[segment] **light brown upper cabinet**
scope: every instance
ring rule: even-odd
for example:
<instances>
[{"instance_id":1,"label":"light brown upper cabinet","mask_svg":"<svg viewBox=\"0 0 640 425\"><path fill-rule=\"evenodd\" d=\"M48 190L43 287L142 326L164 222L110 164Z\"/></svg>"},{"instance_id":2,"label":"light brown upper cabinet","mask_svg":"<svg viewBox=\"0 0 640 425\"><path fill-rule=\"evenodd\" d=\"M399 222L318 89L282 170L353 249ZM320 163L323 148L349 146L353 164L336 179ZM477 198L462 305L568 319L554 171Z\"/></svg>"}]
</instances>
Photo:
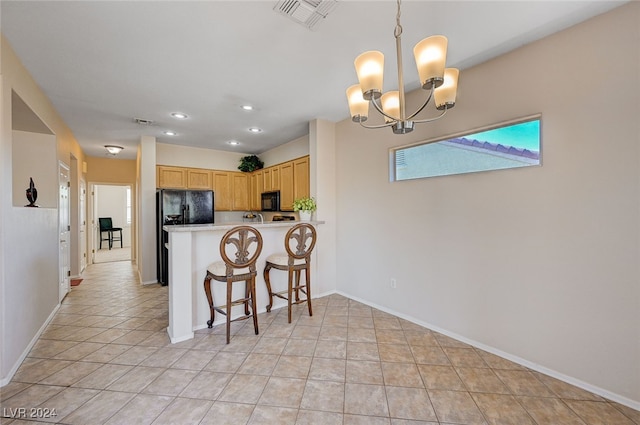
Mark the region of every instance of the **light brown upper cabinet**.
<instances>
[{"instance_id":1,"label":"light brown upper cabinet","mask_svg":"<svg viewBox=\"0 0 640 425\"><path fill-rule=\"evenodd\" d=\"M157 182L157 188L162 188L187 189L187 169L182 167L162 166L157 166L156 170Z\"/></svg>"},{"instance_id":2,"label":"light brown upper cabinet","mask_svg":"<svg viewBox=\"0 0 640 425\"><path fill-rule=\"evenodd\" d=\"M252 173L250 177L250 210L261 210L261 195L264 190L264 175L263 170L259 170Z\"/></svg>"},{"instance_id":3,"label":"light brown upper cabinet","mask_svg":"<svg viewBox=\"0 0 640 425\"><path fill-rule=\"evenodd\" d=\"M286 211L292 211L293 201L298 198L309 196L309 156L300 158L249 173L159 165L157 167L157 188L188 189L213 189L215 194L215 211L234 211L261 210L261 193L269 191L280 190L281 210Z\"/></svg>"},{"instance_id":4,"label":"light brown upper cabinet","mask_svg":"<svg viewBox=\"0 0 640 425\"><path fill-rule=\"evenodd\" d=\"M215 197L214 199L215 211L244 211L249 210L249 173L225 171L212 171L214 185L213 188Z\"/></svg>"},{"instance_id":5,"label":"light brown upper cabinet","mask_svg":"<svg viewBox=\"0 0 640 425\"><path fill-rule=\"evenodd\" d=\"M212 171L204 169L187 169L187 183L189 189L212 189Z\"/></svg>"},{"instance_id":6,"label":"light brown upper cabinet","mask_svg":"<svg viewBox=\"0 0 640 425\"><path fill-rule=\"evenodd\" d=\"M280 165L280 209L283 211L293 211L294 189L294 165L293 160Z\"/></svg>"},{"instance_id":7,"label":"light brown upper cabinet","mask_svg":"<svg viewBox=\"0 0 640 425\"><path fill-rule=\"evenodd\" d=\"M273 168L269 167L263 169L264 183L264 192L272 191L273 190L272 181L272 169Z\"/></svg>"},{"instance_id":8,"label":"light brown upper cabinet","mask_svg":"<svg viewBox=\"0 0 640 425\"><path fill-rule=\"evenodd\" d=\"M272 190L280 190L280 165L277 165L269 168L273 169L272 170L271 174Z\"/></svg>"},{"instance_id":9,"label":"light brown upper cabinet","mask_svg":"<svg viewBox=\"0 0 640 425\"><path fill-rule=\"evenodd\" d=\"M232 183L230 172L222 171L213 171L214 206L215 211L231 211L233 202Z\"/></svg>"},{"instance_id":10,"label":"light brown upper cabinet","mask_svg":"<svg viewBox=\"0 0 640 425\"><path fill-rule=\"evenodd\" d=\"M310 192L309 184L310 180L309 175L309 156L296 159L277 165L278 169L276 173L272 173L272 182L273 176L277 176L278 182L278 187L280 191L280 209L283 211L293 211L293 201L298 198L303 197L308 197Z\"/></svg>"},{"instance_id":11,"label":"light brown upper cabinet","mask_svg":"<svg viewBox=\"0 0 640 425\"><path fill-rule=\"evenodd\" d=\"M245 211L250 209L249 196L249 176L247 173L237 172L233 172L231 177L232 179L232 187L233 191L232 198L232 210L237 211Z\"/></svg>"},{"instance_id":12,"label":"light brown upper cabinet","mask_svg":"<svg viewBox=\"0 0 640 425\"><path fill-rule=\"evenodd\" d=\"M310 175L309 156L305 157L299 158L293 161L294 179L294 200L299 198L306 197L310 197Z\"/></svg>"},{"instance_id":13,"label":"light brown upper cabinet","mask_svg":"<svg viewBox=\"0 0 640 425\"><path fill-rule=\"evenodd\" d=\"M264 192L280 190L280 165L276 165L263 169L264 183Z\"/></svg>"}]
</instances>

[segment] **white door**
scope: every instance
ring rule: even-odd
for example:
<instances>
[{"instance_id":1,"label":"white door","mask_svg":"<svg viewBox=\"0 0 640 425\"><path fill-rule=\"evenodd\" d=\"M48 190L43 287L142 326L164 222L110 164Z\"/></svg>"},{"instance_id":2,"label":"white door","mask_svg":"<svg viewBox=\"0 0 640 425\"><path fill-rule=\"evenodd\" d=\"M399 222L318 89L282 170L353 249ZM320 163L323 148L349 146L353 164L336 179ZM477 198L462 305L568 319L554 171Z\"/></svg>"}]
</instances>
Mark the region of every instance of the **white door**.
<instances>
[{"instance_id":1,"label":"white door","mask_svg":"<svg viewBox=\"0 0 640 425\"><path fill-rule=\"evenodd\" d=\"M101 236L99 231L97 213L97 186L91 183L90 188L89 213L88 215L91 219L90 233L90 237L91 255L90 264L95 264L95 260L96 252L98 248L98 244Z\"/></svg>"},{"instance_id":2,"label":"white door","mask_svg":"<svg viewBox=\"0 0 640 425\"><path fill-rule=\"evenodd\" d=\"M79 225L80 241L80 272L82 273L85 269L87 265L87 238L86 227L87 229L86 220L86 196L87 188L85 180L81 180L80 185L80 197L79 201L80 215Z\"/></svg>"},{"instance_id":3,"label":"white door","mask_svg":"<svg viewBox=\"0 0 640 425\"><path fill-rule=\"evenodd\" d=\"M63 299L70 290L70 222L70 201L69 197L70 191L69 168L65 164L61 163L59 165L59 234L60 238L59 255L59 302Z\"/></svg>"}]
</instances>

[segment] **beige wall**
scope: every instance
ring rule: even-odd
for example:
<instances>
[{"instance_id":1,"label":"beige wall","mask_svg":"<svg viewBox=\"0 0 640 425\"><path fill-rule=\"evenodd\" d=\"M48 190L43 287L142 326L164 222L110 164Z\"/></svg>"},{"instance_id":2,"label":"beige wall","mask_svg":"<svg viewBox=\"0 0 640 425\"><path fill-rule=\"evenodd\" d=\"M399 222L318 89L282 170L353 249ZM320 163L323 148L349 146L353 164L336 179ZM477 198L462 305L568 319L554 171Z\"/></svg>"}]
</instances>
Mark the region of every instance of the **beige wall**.
<instances>
[{"instance_id":1,"label":"beige wall","mask_svg":"<svg viewBox=\"0 0 640 425\"><path fill-rule=\"evenodd\" d=\"M640 404L640 273L638 268L640 231L639 101L640 95L640 3L633 2L604 15L480 65L461 71L458 105L437 123L418 125L418 130L406 136L393 136L390 130L365 130L347 120L336 125L337 197L337 274L339 291L511 358L637 408ZM389 183L388 148L454 133L537 113L542 113L543 166ZM397 278L397 289L390 289L390 278Z\"/></svg>"},{"instance_id":2,"label":"beige wall","mask_svg":"<svg viewBox=\"0 0 640 425\"><path fill-rule=\"evenodd\" d=\"M156 143L156 156L155 160L158 165L167 165L198 168L238 171L239 159L247 154L242 153L228 152L215 150L174 145L160 143Z\"/></svg>"},{"instance_id":3,"label":"beige wall","mask_svg":"<svg viewBox=\"0 0 640 425\"><path fill-rule=\"evenodd\" d=\"M36 336L58 305L58 254L59 249L58 224L58 211L56 206L45 208L27 208L13 206L13 167L22 167L26 164L13 164L12 151L13 138L12 129L12 90L16 93L43 123L55 134L57 146L49 160L51 169L57 170L49 179L57 181L58 160L75 167L70 173L78 180L82 173L80 166L83 159L82 151L68 128L12 50L4 37L0 37L1 110L0 141L0 351L0 384L6 384L27 353ZM79 233L77 227L71 231L72 244L79 244ZM78 214L78 209L73 207L78 198L78 193L71 192L72 211ZM78 181L73 181L72 188L78 188ZM79 217L72 217L72 223L77 221ZM80 261L71 261L77 265ZM72 270L72 276L78 271ZM21 191L24 196L25 186Z\"/></svg>"},{"instance_id":4,"label":"beige wall","mask_svg":"<svg viewBox=\"0 0 640 425\"><path fill-rule=\"evenodd\" d=\"M37 191L36 205L45 208L57 208L58 202L58 182L56 177L58 172L58 164L52 159L56 157L56 139L54 135L36 133L20 131L13 131L12 153L13 205L17 207L21 207L29 203L26 197L26 191L32 177Z\"/></svg>"},{"instance_id":5,"label":"beige wall","mask_svg":"<svg viewBox=\"0 0 640 425\"><path fill-rule=\"evenodd\" d=\"M136 160L125 160L113 158L86 157L87 168L86 179L88 182L99 183L109 183L128 184L135 185L136 179Z\"/></svg>"},{"instance_id":6,"label":"beige wall","mask_svg":"<svg viewBox=\"0 0 640 425\"><path fill-rule=\"evenodd\" d=\"M234 171L239 171L237 166L241 163L239 159L249 154L245 153L228 152L216 150L157 143L156 146L156 161L158 165L166 165L199 168ZM283 144L275 148L258 155L265 164L266 167L304 156L309 155L309 135L305 136Z\"/></svg>"},{"instance_id":7,"label":"beige wall","mask_svg":"<svg viewBox=\"0 0 640 425\"><path fill-rule=\"evenodd\" d=\"M298 158L309 155L310 151L310 138L308 134L304 136L283 144L275 148L269 150L258 155L265 165L267 167Z\"/></svg>"}]
</instances>

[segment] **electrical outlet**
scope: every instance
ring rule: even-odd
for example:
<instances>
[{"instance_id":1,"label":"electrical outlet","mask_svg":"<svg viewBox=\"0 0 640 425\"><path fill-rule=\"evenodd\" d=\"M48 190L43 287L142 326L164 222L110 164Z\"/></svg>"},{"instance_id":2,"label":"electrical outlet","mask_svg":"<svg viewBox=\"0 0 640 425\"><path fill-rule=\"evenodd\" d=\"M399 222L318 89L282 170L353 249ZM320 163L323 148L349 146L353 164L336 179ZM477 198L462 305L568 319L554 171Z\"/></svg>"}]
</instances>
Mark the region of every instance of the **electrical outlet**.
<instances>
[{"instance_id":1,"label":"electrical outlet","mask_svg":"<svg viewBox=\"0 0 640 425\"><path fill-rule=\"evenodd\" d=\"M397 287L397 283L395 278L391 278L390 281L390 287L394 289Z\"/></svg>"}]
</instances>

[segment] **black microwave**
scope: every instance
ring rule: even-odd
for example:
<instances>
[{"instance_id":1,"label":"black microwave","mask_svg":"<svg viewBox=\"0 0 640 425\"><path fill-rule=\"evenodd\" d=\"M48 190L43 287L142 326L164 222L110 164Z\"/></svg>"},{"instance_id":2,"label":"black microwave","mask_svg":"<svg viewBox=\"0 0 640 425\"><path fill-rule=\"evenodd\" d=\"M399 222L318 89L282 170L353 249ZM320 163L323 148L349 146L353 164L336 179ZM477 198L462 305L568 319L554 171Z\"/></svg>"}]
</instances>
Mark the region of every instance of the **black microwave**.
<instances>
[{"instance_id":1,"label":"black microwave","mask_svg":"<svg viewBox=\"0 0 640 425\"><path fill-rule=\"evenodd\" d=\"M271 191L269 192L263 192L261 195L261 211L280 211L280 191Z\"/></svg>"}]
</instances>

